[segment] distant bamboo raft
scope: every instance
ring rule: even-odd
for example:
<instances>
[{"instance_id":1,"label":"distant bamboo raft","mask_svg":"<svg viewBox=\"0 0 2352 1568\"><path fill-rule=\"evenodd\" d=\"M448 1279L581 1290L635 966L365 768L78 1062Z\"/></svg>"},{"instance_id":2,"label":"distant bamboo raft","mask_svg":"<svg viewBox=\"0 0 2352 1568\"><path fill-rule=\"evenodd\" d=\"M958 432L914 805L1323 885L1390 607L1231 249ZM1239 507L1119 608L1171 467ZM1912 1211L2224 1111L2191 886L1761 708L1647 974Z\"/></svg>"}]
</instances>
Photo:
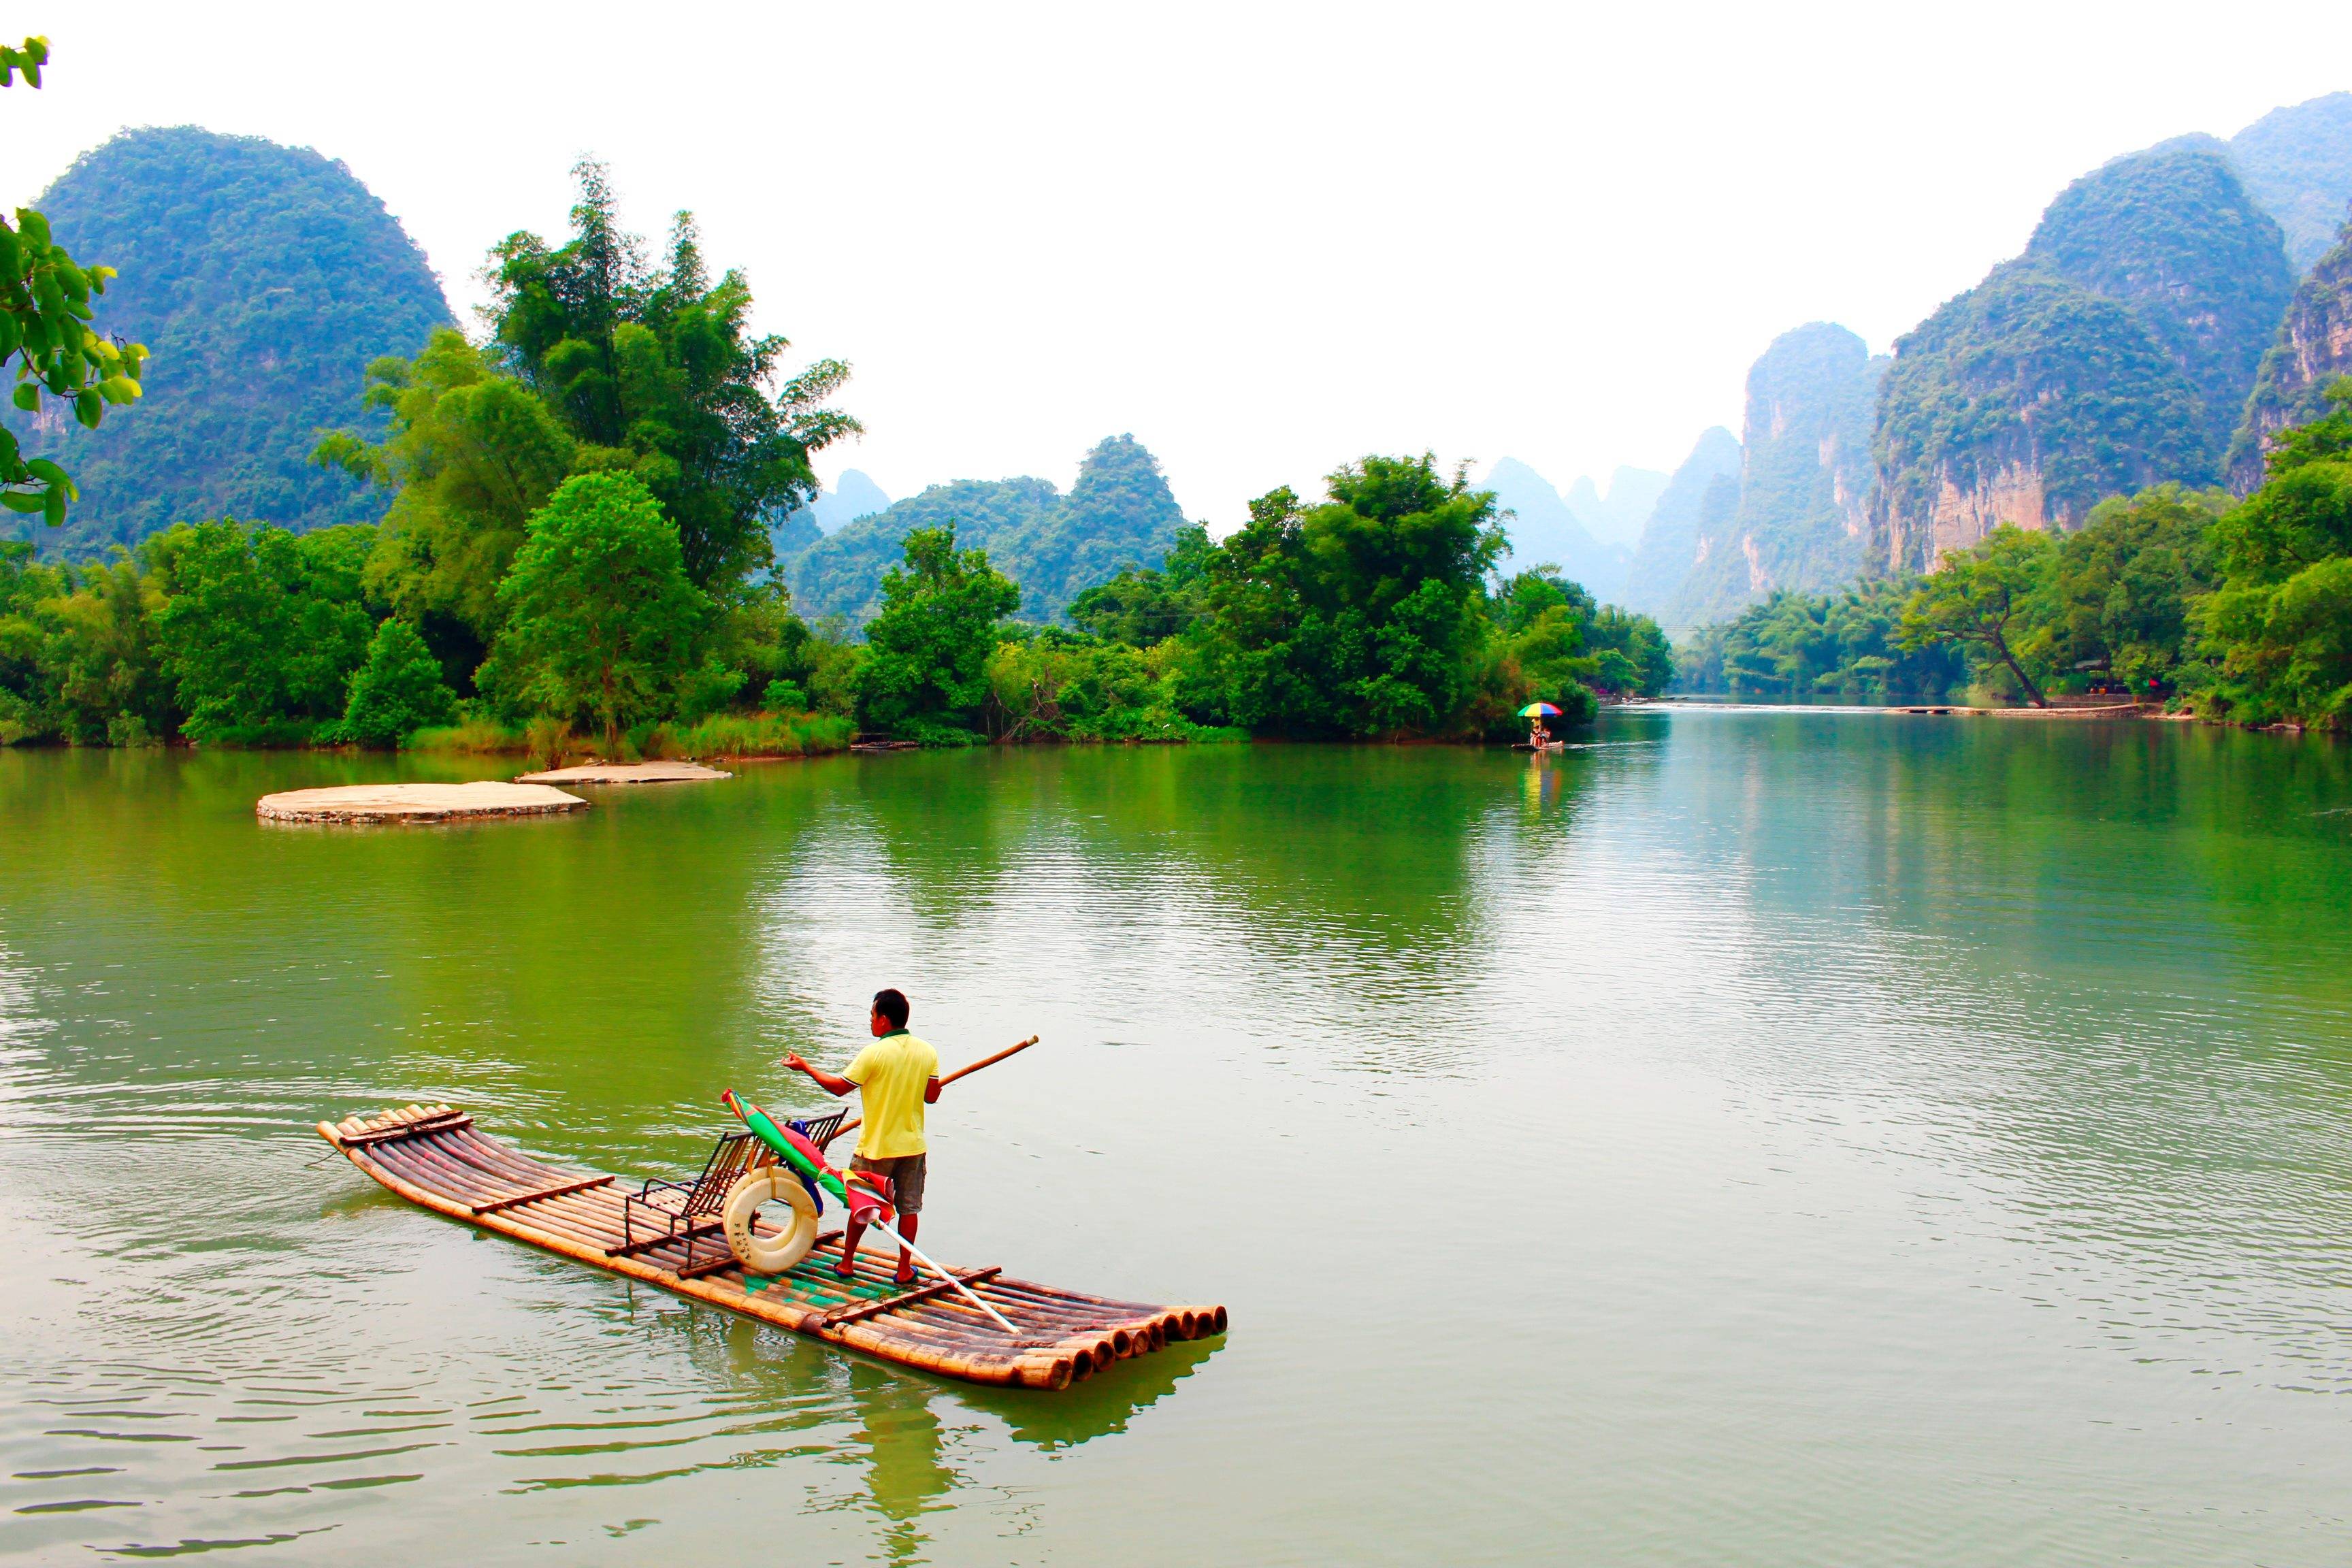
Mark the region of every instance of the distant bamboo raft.
<instances>
[{"instance_id":1,"label":"distant bamboo raft","mask_svg":"<svg viewBox=\"0 0 2352 1568\"><path fill-rule=\"evenodd\" d=\"M985 1384L1059 1390L1109 1367L1115 1361L1226 1330L1223 1306L1160 1306L1087 1296L1007 1277L995 1268L953 1270L1024 1332L1012 1337L934 1278L920 1275L910 1289L891 1282L897 1254L860 1250L854 1281L835 1279L838 1232L819 1238L817 1249L781 1277L746 1279L714 1220L670 1239L624 1242L622 1184L613 1176L560 1170L533 1160L477 1129L468 1114L449 1106L413 1106L318 1126L319 1133L383 1186L422 1206L667 1290L904 1365Z\"/></svg>"}]
</instances>

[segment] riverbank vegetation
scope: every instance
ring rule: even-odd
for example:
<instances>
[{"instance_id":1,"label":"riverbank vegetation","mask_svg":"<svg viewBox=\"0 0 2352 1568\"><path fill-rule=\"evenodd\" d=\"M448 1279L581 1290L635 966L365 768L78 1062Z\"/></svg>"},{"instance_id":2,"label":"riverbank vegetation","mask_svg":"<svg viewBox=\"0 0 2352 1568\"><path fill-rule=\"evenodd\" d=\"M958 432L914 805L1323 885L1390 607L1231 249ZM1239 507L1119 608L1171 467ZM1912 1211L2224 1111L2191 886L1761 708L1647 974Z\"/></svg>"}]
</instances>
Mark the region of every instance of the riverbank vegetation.
<instances>
[{"instance_id":1,"label":"riverbank vegetation","mask_svg":"<svg viewBox=\"0 0 2352 1568\"><path fill-rule=\"evenodd\" d=\"M782 338L750 336L751 289L739 272L710 279L690 215L679 214L660 263L620 226L603 169L583 163L571 235L558 244L520 232L493 249L486 342L440 328L415 356L371 363L362 401L378 424L320 439L316 465L390 493L383 521L296 532L228 519L178 523L98 563L39 562L26 543L0 546L0 742L415 746L541 755L800 754L843 748L859 732L926 743L1213 740L1246 736L1459 740L1513 734L1532 700L1588 719L1604 697L1656 695L1672 677L1671 654L1654 622L1598 605L1550 566L1497 575L1505 543L1493 495L1420 458L1368 457L1328 476L1320 501L1276 489L1223 542L1178 517L1148 453L1124 437L1097 449L1079 489L1097 512L1133 490L1172 542L1157 559L1092 584L1056 579L1040 603L1071 626L1017 621L1024 587L958 536L954 516L905 532L861 635L797 616L774 571L774 526L817 493L811 455L859 427L831 403L849 372L831 360L781 379ZM1136 557L1123 545L1097 569Z\"/></svg>"},{"instance_id":2,"label":"riverbank vegetation","mask_svg":"<svg viewBox=\"0 0 2352 1568\"><path fill-rule=\"evenodd\" d=\"M1196 526L1182 531L1159 568L1129 569L1075 598L1069 613L1078 630L1010 628L988 657L985 700L961 716L968 733L997 739L1199 740L1246 734L1312 739L1478 739L1517 732L1517 710L1533 700L1553 702L1571 721L1591 717L1602 696L1655 696L1672 679L1671 654L1654 622L1606 608L1546 565L1498 579L1492 569L1504 546L1494 496L1419 458L1367 457L1328 476L1326 500L1310 505L1286 486L1251 502L1249 521L1221 542Z\"/></svg>"},{"instance_id":3,"label":"riverbank vegetation","mask_svg":"<svg viewBox=\"0 0 2352 1568\"><path fill-rule=\"evenodd\" d=\"M2285 435L2269 456L2265 482L2246 499L2169 483L2098 503L2080 529L2062 534L2004 526L1924 576L1868 583L1837 595L1779 595L1731 622L1695 635L1681 654L1683 688L1748 698L1907 702L1956 700L2040 705L2063 695L2096 694L2169 701L2210 719L2344 729L2352 723L2352 380L2332 392L2333 414Z\"/></svg>"}]
</instances>

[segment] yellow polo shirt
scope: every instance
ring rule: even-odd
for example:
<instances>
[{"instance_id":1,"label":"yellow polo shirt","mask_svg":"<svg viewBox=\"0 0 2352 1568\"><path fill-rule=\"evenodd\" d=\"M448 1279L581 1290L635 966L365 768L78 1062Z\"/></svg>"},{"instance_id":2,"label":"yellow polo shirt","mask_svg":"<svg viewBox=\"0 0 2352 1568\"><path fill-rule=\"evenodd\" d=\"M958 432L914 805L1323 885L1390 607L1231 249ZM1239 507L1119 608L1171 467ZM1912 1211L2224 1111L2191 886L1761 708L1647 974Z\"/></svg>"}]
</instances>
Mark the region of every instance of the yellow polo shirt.
<instances>
[{"instance_id":1,"label":"yellow polo shirt","mask_svg":"<svg viewBox=\"0 0 2352 1568\"><path fill-rule=\"evenodd\" d=\"M856 1152L868 1159L887 1159L926 1152L925 1097L929 1079L938 1075L939 1060L933 1047L901 1028L874 1040L863 1049L843 1076L860 1087L864 1119Z\"/></svg>"}]
</instances>

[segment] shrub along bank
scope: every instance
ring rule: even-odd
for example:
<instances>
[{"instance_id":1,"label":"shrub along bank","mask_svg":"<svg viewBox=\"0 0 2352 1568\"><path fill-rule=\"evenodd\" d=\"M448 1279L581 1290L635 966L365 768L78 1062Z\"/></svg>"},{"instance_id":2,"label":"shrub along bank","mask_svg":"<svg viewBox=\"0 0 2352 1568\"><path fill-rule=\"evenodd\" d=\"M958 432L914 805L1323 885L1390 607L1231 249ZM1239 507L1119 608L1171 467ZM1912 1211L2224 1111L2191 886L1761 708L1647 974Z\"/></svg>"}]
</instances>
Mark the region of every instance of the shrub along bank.
<instances>
[{"instance_id":1,"label":"shrub along bank","mask_svg":"<svg viewBox=\"0 0 2352 1568\"><path fill-rule=\"evenodd\" d=\"M958 549L952 527L911 532L862 644L813 632L766 579L698 585L662 501L629 469L594 469L563 478L496 549L483 543L501 521L441 534L432 560L461 575L496 560L496 585L449 595L487 636L479 662L457 673L418 624L437 612L413 596L415 535L353 524L305 535L226 521L178 526L102 565L43 565L22 545L0 551L0 739L79 743L398 744L556 754L806 754L842 748L861 730L932 743L1217 740L1247 736L1466 739L1516 733L1525 702L1549 700L1573 720L1591 716L1602 694L1654 695L1673 673L1655 624L1605 607L1546 567L1493 578L1501 542L1490 495L1439 475L1426 458L1369 458L1331 476L1328 500L1309 506L1284 489L1255 502L1250 522L1221 544L1192 527L1160 568L1129 571L1078 597L1076 631L1009 621L1021 592L977 550Z\"/></svg>"}]
</instances>

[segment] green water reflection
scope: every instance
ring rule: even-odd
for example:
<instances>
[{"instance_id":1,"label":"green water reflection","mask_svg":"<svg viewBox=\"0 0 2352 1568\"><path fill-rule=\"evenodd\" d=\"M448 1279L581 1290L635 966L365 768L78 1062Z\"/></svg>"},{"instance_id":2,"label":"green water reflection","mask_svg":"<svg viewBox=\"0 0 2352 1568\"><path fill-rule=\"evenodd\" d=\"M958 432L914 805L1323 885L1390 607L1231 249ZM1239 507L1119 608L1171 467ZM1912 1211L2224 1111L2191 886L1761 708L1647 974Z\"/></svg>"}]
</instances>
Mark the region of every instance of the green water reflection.
<instances>
[{"instance_id":1,"label":"green water reflection","mask_svg":"<svg viewBox=\"0 0 2352 1568\"><path fill-rule=\"evenodd\" d=\"M2352 766L2340 744L2184 727L1750 713L1620 717L1567 753L1270 747L982 752L755 765L721 785L603 794L579 816L430 831L265 828L251 801L285 786L486 772L423 759L0 752L0 1213L36 1265L0 1276L0 1553L68 1560L243 1548L631 1563L690 1552L887 1562L1579 1562L2334 1561L2352 1462L2345 1283L2352 1260ZM865 1362L419 1214L318 1152L311 1122L364 1106L446 1099L546 1157L637 1175L694 1167L734 1086L778 1106L809 1102L773 1066L787 1047L839 1065L877 984L902 984L950 1062L1039 1033L1045 1047L954 1089L935 1114L932 1236L948 1257L1118 1296L1228 1303L1231 1341L1178 1347L1053 1397L970 1389Z\"/></svg>"}]
</instances>

